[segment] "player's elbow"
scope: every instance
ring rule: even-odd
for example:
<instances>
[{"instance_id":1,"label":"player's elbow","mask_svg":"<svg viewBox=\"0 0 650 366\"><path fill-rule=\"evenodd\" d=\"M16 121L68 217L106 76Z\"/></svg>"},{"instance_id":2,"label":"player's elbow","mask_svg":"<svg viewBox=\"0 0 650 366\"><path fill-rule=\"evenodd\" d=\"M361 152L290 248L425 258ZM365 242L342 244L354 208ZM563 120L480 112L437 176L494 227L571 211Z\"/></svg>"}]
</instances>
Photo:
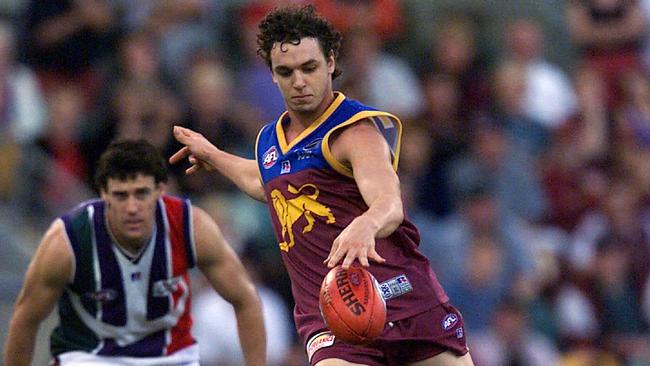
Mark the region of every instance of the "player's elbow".
<instances>
[{"instance_id":1,"label":"player's elbow","mask_svg":"<svg viewBox=\"0 0 650 366\"><path fill-rule=\"evenodd\" d=\"M247 284L241 287L239 295L231 300L231 304L236 312L240 310L246 310L261 309L261 301L254 285L252 282L248 282Z\"/></svg>"}]
</instances>

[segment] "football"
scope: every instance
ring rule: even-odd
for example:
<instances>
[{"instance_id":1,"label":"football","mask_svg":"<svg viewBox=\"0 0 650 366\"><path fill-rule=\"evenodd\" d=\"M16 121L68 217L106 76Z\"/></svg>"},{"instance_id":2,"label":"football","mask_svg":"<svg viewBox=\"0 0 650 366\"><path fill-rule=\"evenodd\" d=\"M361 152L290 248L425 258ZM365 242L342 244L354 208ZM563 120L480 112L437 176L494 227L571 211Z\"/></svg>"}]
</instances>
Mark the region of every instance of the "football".
<instances>
[{"instance_id":1,"label":"football","mask_svg":"<svg viewBox=\"0 0 650 366\"><path fill-rule=\"evenodd\" d=\"M379 290L377 281L369 271L360 266L353 266L346 270L339 265L331 269L322 282L319 300L322 317L330 330L336 337L349 344L368 344L382 333L386 322L386 307L385 302Z\"/></svg>"}]
</instances>

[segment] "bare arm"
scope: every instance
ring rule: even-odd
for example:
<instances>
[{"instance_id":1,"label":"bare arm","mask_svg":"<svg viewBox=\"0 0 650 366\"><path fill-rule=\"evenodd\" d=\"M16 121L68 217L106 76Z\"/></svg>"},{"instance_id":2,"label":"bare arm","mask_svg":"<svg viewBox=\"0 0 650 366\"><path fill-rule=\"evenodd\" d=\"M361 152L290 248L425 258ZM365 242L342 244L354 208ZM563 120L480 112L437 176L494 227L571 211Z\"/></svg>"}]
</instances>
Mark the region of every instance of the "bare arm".
<instances>
[{"instance_id":1,"label":"bare arm","mask_svg":"<svg viewBox=\"0 0 650 366\"><path fill-rule=\"evenodd\" d=\"M72 254L65 235L63 223L57 219L47 231L28 268L23 287L18 297L9 326L9 331L4 349L3 364L15 366L30 365L33 354L35 339L41 322L50 314L71 276L72 266Z\"/></svg>"},{"instance_id":2,"label":"bare arm","mask_svg":"<svg viewBox=\"0 0 650 366\"><path fill-rule=\"evenodd\" d=\"M205 211L195 207L193 211L193 219L198 265L210 284L222 297L233 305L237 319L239 337L245 360L247 365L265 365L266 359L266 339L261 304L254 285L251 281L238 257L225 241L220 230L216 224ZM204 347L211 347L216 345L204 345Z\"/></svg>"},{"instance_id":3,"label":"bare arm","mask_svg":"<svg viewBox=\"0 0 650 366\"><path fill-rule=\"evenodd\" d=\"M356 258L364 266L369 266L368 258L380 263L385 261L375 250L375 238L383 238L392 234L401 223L404 218L399 179L392 166L389 146L371 122L363 121L354 124L344 130L333 142L331 148L332 153L337 160L349 165L353 169L354 178L365 201L369 208L366 212L354 219L341 233L334 241L330 254L325 262L332 268L344 257L343 267L348 268Z\"/></svg>"},{"instance_id":4,"label":"bare arm","mask_svg":"<svg viewBox=\"0 0 650 366\"><path fill-rule=\"evenodd\" d=\"M187 157L192 166L186 170L186 174L191 174L201 169L211 170L214 169L234 183L240 190L254 199L262 202L266 202L266 198L260 177L256 161L251 159L247 159L222 151L208 141L205 137L198 133L189 129L178 126L175 126L173 131L175 139L186 146L175 153L169 160L172 164L177 163Z\"/></svg>"},{"instance_id":5,"label":"bare arm","mask_svg":"<svg viewBox=\"0 0 650 366\"><path fill-rule=\"evenodd\" d=\"M644 37L647 25L644 13L637 3L631 4L629 9L627 9L625 17L615 22L609 22L606 26L594 24L590 17L587 7L576 2L570 2L567 8L566 17L570 34L573 39L578 45L585 46L601 45L608 46L612 46L624 42L640 40Z\"/></svg>"}]
</instances>

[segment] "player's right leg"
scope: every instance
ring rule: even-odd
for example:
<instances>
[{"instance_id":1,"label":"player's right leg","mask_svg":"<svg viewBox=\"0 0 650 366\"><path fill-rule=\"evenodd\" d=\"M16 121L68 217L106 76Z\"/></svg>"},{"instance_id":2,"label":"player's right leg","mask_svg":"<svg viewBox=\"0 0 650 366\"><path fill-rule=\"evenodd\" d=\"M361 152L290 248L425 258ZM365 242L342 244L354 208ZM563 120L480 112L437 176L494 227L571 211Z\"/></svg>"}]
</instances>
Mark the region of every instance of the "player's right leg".
<instances>
[{"instance_id":1,"label":"player's right leg","mask_svg":"<svg viewBox=\"0 0 650 366\"><path fill-rule=\"evenodd\" d=\"M447 351L438 355L422 361L411 363L410 362L409 366L475 366L469 352L461 356L449 351Z\"/></svg>"}]
</instances>

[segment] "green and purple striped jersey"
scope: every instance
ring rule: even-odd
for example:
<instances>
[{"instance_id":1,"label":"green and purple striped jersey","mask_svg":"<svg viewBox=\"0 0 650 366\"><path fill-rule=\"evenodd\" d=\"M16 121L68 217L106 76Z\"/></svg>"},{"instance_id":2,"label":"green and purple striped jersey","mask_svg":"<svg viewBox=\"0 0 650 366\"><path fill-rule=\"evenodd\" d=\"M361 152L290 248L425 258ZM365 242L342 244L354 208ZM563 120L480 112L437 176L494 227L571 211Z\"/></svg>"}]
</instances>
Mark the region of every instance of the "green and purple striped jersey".
<instances>
[{"instance_id":1,"label":"green and purple striped jersey","mask_svg":"<svg viewBox=\"0 0 650 366\"><path fill-rule=\"evenodd\" d=\"M51 351L54 356L65 352L82 351L104 356L157 357L168 355L194 344L195 340L190 333L192 322L190 313L191 293L188 272L196 263L191 223L191 206L189 201L163 195L157 202L154 231L150 241L137 258L128 258L115 243L108 230L105 214L105 203L100 200L84 202L67 214L61 217L74 257L74 275L59 302L60 325L53 331L51 338Z\"/></svg>"}]
</instances>

